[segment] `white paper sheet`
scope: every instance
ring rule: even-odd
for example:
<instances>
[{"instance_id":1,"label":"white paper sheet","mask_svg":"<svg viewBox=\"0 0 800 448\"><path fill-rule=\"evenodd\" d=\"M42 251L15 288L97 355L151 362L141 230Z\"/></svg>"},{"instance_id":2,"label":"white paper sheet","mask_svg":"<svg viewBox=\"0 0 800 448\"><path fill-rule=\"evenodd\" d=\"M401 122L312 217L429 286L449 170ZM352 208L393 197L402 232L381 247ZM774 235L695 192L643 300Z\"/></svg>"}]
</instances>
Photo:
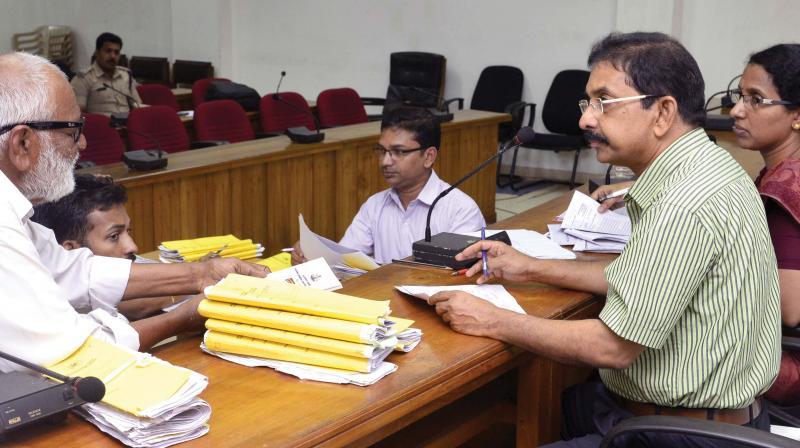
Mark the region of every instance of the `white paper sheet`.
<instances>
[{"instance_id":1,"label":"white paper sheet","mask_svg":"<svg viewBox=\"0 0 800 448\"><path fill-rule=\"evenodd\" d=\"M522 314L526 314L513 296L501 285L473 285L431 286L407 285L394 286L396 289L402 292L418 298L425 299L438 292L445 291L463 291L485 300L500 308L515 312Z\"/></svg>"},{"instance_id":2,"label":"white paper sheet","mask_svg":"<svg viewBox=\"0 0 800 448\"><path fill-rule=\"evenodd\" d=\"M302 214L299 215L300 238L300 244L306 259L324 258L329 266L346 266L366 271L377 269L379 266L372 258L356 250L342 246L337 243L313 233L306 224L303 218Z\"/></svg>"},{"instance_id":3,"label":"white paper sheet","mask_svg":"<svg viewBox=\"0 0 800 448\"><path fill-rule=\"evenodd\" d=\"M542 259L576 259L575 254L568 250L561 247L555 242L550 240L540 233L531 230L519 229L505 230L508 234L513 247L517 250L529 256ZM486 238L503 230L487 230L486 231ZM466 233L464 234L480 238L481 231Z\"/></svg>"},{"instance_id":4,"label":"white paper sheet","mask_svg":"<svg viewBox=\"0 0 800 448\"><path fill-rule=\"evenodd\" d=\"M315 258L313 260L268 274L266 278L274 280L282 280L291 283L323 290L332 291L343 288L341 283L323 258Z\"/></svg>"},{"instance_id":5,"label":"white paper sheet","mask_svg":"<svg viewBox=\"0 0 800 448\"><path fill-rule=\"evenodd\" d=\"M562 228L582 230L593 232L620 235L630 235L631 231L631 223L629 218L618 213L599 213L597 210L599 203L590 197L576 190L565 214L562 224Z\"/></svg>"}]
</instances>

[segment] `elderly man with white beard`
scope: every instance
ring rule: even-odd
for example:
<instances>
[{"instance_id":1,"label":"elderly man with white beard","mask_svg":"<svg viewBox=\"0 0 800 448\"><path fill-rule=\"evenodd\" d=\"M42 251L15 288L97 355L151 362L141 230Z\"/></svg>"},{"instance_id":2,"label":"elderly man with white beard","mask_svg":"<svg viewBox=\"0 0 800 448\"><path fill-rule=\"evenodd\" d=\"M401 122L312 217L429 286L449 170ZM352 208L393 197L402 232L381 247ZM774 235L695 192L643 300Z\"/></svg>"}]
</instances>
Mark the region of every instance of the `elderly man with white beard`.
<instances>
[{"instance_id":1,"label":"elderly man with white beard","mask_svg":"<svg viewBox=\"0 0 800 448\"><path fill-rule=\"evenodd\" d=\"M22 53L0 54L0 310L0 350L37 364L49 364L67 357L92 336L136 349L145 349L162 339L180 332L200 328L203 320L195 310L203 295L197 296L174 311L129 324L116 316L116 306L120 300L142 297L195 294L232 272L263 277L266 273L264 267L232 259L216 259L201 263L165 265L131 264L130 260L95 256L87 249L68 251L59 245L50 230L30 221L34 204L56 200L70 193L74 187L73 167L86 143L81 133L83 122L74 94L63 74L52 64L40 57ZM0 372L21 368L8 362L0 362ZM80 307L92 310L87 314L80 314L74 309Z\"/></svg>"}]
</instances>

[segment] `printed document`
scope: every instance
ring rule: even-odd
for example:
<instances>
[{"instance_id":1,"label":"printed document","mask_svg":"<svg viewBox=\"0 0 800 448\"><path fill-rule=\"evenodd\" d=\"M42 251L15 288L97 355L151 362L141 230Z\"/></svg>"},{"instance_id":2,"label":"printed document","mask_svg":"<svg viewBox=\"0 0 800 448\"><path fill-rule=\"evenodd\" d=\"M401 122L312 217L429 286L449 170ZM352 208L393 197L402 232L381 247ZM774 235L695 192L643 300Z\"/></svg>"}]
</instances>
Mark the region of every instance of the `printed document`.
<instances>
[{"instance_id":1,"label":"printed document","mask_svg":"<svg viewBox=\"0 0 800 448\"><path fill-rule=\"evenodd\" d=\"M489 302L500 308L515 312L522 314L526 314L513 296L501 285L479 285L472 284L468 285L434 286L422 286L408 285L394 286L399 291L425 300L436 293L443 291L464 291Z\"/></svg>"}]
</instances>

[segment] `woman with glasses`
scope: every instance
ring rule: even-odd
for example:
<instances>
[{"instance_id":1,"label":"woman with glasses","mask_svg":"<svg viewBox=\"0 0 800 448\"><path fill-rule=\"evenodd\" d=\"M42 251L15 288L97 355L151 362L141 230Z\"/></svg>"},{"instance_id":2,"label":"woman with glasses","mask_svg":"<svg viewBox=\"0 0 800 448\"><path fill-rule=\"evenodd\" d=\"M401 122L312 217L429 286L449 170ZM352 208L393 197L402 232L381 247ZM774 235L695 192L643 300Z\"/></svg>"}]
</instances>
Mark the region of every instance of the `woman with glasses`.
<instances>
[{"instance_id":1,"label":"woman with glasses","mask_svg":"<svg viewBox=\"0 0 800 448\"><path fill-rule=\"evenodd\" d=\"M764 202L769 228L778 264L781 293L781 308L783 324L788 327L797 327L800 322L800 44L779 44L751 55L740 81L739 88L729 93L736 106L730 112L735 121L733 129L738 143L742 148L759 151L764 159L765 165L755 182ZM800 403L800 353L783 351L779 376L765 396L774 401L786 405Z\"/></svg>"}]
</instances>

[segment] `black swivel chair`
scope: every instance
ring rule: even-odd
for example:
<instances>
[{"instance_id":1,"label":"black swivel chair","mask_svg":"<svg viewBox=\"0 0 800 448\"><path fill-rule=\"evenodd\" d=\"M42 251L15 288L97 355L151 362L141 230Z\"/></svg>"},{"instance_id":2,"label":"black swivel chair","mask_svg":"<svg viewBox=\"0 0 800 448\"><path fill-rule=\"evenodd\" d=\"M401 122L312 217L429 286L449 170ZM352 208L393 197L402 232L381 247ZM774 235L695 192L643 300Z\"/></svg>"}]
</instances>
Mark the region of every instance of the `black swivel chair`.
<instances>
[{"instance_id":1,"label":"black swivel chair","mask_svg":"<svg viewBox=\"0 0 800 448\"><path fill-rule=\"evenodd\" d=\"M502 66L489 66L483 69L477 82L470 104L470 109L511 114L512 118L511 122L500 123L498 132L499 142L501 146L513 138L522 125L526 108L530 110L528 126L531 126L535 110L535 104L521 101L523 89L524 77L523 72L517 67L501 65ZM508 185L513 181L503 182L500 180L509 177L501 174L502 156L497 161L497 186L503 187ZM459 109L463 108L463 98L455 98L446 102L447 104L457 101Z\"/></svg>"},{"instance_id":2,"label":"black swivel chair","mask_svg":"<svg viewBox=\"0 0 800 448\"><path fill-rule=\"evenodd\" d=\"M362 101L365 106L383 105L383 113L402 105L421 107L438 110L442 108L442 98L445 84L446 58L441 55L423 52L395 52L390 55L390 81L385 98L367 97L362 97ZM379 120L383 115L369 115L370 120Z\"/></svg>"},{"instance_id":3,"label":"black swivel chair","mask_svg":"<svg viewBox=\"0 0 800 448\"><path fill-rule=\"evenodd\" d=\"M180 60L175 60L172 67L173 85L176 87L191 87L195 81L214 77L214 69L211 62Z\"/></svg>"},{"instance_id":4,"label":"black swivel chair","mask_svg":"<svg viewBox=\"0 0 800 448\"><path fill-rule=\"evenodd\" d=\"M150 83L156 83L170 86L169 63L167 58L159 57L154 57L134 56L130 58L129 67L133 76L138 82L143 84Z\"/></svg>"},{"instance_id":5,"label":"black swivel chair","mask_svg":"<svg viewBox=\"0 0 800 448\"><path fill-rule=\"evenodd\" d=\"M583 133L579 126L580 112L578 101L585 98L585 89L589 76L589 72L584 70L566 70L558 73L555 77L547 94L541 114L544 125L550 133L537 132L533 142L514 151L511 168L509 175L513 180L516 173L516 162L519 149L527 149L553 151L575 151L575 154L570 181L543 179L525 183L517 182L511 183L511 188L516 191L522 188L542 182L565 183L574 189L576 175L580 152L586 145Z\"/></svg>"}]
</instances>

